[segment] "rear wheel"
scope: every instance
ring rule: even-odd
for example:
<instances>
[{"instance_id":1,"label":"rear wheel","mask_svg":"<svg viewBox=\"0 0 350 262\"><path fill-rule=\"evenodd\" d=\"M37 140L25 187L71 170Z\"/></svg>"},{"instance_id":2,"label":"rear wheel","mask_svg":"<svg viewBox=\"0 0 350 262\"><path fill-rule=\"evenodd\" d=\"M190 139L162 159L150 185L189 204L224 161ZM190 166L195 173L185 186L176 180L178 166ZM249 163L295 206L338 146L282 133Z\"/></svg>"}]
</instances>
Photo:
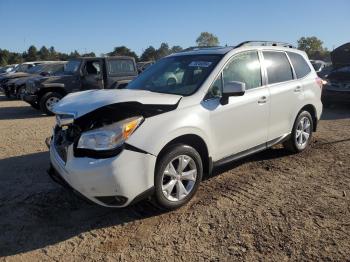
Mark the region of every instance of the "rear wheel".
<instances>
[{"instance_id":1,"label":"rear wheel","mask_svg":"<svg viewBox=\"0 0 350 262\"><path fill-rule=\"evenodd\" d=\"M40 100L40 107L42 111L48 115L53 115L54 113L52 112L54 105L58 103L61 99L64 96L59 93L55 92L49 92L42 96L42 97Z\"/></svg>"},{"instance_id":2,"label":"rear wheel","mask_svg":"<svg viewBox=\"0 0 350 262\"><path fill-rule=\"evenodd\" d=\"M311 115L308 111L302 111L298 116L293 126L292 134L291 135L290 139L283 144L286 149L294 153L298 153L304 151L308 146L311 140L313 128L314 122L313 124L313 119Z\"/></svg>"},{"instance_id":3,"label":"rear wheel","mask_svg":"<svg viewBox=\"0 0 350 262\"><path fill-rule=\"evenodd\" d=\"M203 175L203 169L201 157L195 149L186 145L180 144L171 147L165 152L158 162L155 175L155 198L157 205L164 209L171 210L178 208L188 202L193 197L197 190Z\"/></svg>"}]
</instances>

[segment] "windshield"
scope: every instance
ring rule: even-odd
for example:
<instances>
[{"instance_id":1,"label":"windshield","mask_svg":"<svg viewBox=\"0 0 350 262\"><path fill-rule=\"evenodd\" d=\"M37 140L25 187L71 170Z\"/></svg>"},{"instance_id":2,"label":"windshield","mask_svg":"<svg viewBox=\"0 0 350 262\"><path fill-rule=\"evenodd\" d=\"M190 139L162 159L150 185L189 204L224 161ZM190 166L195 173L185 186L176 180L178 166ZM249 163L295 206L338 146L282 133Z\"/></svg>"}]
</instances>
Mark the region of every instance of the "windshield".
<instances>
[{"instance_id":1,"label":"windshield","mask_svg":"<svg viewBox=\"0 0 350 262\"><path fill-rule=\"evenodd\" d=\"M127 86L127 89L147 90L153 92L175 94L186 96L190 95L197 91L197 90L207 77L222 57L222 55L185 55L179 56L168 57L160 60L155 64L151 66Z\"/></svg>"},{"instance_id":2,"label":"windshield","mask_svg":"<svg viewBox=\"0 0 350 262\"><path fill-rule=\"evenodd\" d=\"M36 65L38 66L34 66L27 70L28 73L32 74L39 73L43 70L44 66L45 65Z\"/></svg>"},{"instance_id":3,"label":"windshield","mask_svg":"<svg viewBox=\"0 0 350 262\"><path fill-rule=\"evenodd\" d=\"M16 69L16 72L26 72L27 71L29 66L27 65L29 64L23 64L19 65Z\"/></svg>"},{"instance_id":4,"label":"windshield","mask_svg":"<svg viewBox=\"0 0 350 262\"><path fill-rule=\"evenodd\" d=\"M70 61L66 64L64 69L64 73L73 74L79 69L81 62L80 60L72 60Z\"/></svg>"}]
</instances>

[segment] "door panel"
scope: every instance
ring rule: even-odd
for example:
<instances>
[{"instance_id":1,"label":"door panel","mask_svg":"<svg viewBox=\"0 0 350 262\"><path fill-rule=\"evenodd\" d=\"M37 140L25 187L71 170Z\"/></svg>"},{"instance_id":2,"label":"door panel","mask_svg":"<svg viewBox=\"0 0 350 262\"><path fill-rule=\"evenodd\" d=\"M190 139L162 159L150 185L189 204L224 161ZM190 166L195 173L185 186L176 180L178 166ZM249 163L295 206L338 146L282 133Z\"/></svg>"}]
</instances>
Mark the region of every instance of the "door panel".
<instances>
[{"instance_id":1,"label":"door panel","mask_svg":"<svg viewBox=\"0 0 350 262\"><path fill-rule=\"evenodd\" d=\"M295 79L296 77L286 53L281 51L263 51L263 62L266 72L268 87L270 95L270 115L269 120L268 141L270 141L291 132L294 121L295 114L303 98L303 92L302 83L298 80Z\"/></svg>"},{"instance_id":2,"label":"door panel","mask_svg":"<svg viewBox=\"0 0 350 262\"><path fill-rule=\"evenodd\" d=\"M104 85L102 71L103 73L102 60L98 59L94 60L87 60L83 66L83 71L84 75L82 78L82 88L83 90L92 89L103 89Z\"/></svg>"},{"instance_id":3,"label":"door panel","mask_svg":"<svg viewBox=\"0 0 350 262\"><path fill-rule=\"evenodd\" d=\"M269 103L269 94L266 87L249 90L242 96L238 97L230 97L227 105L221 105L219 99L214 99L203 102L211 105L210 106L215 109L210 112L210 124L212 133L213 143L217 150L214 161L218 160L254 147L266 143L268 131ZM264 96L266 102L262 101Z\"/></svg>"},{"instance_id":4,"label":"door panel","mask_svg":"<svg viewBox=\"0 0 350 262\"><path fill-rule=\"evenodd\" d=\"M292 81L279 84L275 84L268 87L270 91L270 111L269 130L268 141L269 141L291 132L296 112L300 106L302 102L303 98L303 94L302 85L297 79Z\"/></svg>"},{"instance_id":5,"label":"door panel","mask_svg":"<svg viewBox=\"0 0 350 262\"><path fill-rule=\"evenodd\" d=\"M208 101L204 101L204 105L210 107L210 125L214 147L216 150L213 160L215 161L252 148L263 144L267 142L269 111L269 91L263 84L262 73L259 56L257 51L249 51L237 54L233 56L224 68L221 75L216 79L209 90L207 95ZM227 82L229 84L233 81L237 81L245 84L246 90L243 96L231 96L226 104L217 97L221 96L220 92Z\"/></svg>"}]
</instances>

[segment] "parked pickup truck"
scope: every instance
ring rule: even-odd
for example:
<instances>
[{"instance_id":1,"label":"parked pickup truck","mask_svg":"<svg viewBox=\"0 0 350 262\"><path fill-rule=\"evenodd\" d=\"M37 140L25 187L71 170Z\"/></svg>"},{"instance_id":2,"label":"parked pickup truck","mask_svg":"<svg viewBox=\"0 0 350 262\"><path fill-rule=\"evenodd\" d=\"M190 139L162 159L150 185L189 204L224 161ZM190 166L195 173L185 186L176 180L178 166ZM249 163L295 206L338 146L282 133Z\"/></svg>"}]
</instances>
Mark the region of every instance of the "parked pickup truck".
<instances>
[{"instance_id":1,"label":"parked pickup truck","mask_svg":"<svg viewBox=\"0 0 350 262\"><path fill-rule=\"evenodd\" d=\"M67 63L62 74L28 81L27 80L25 92L22 99L34 107L39 107L43 112L49 115L52 115L53 106L63 97L68 93L92 89L118 89L123 88L138 75L136 64L134 58L125 56L120 56L116 57L94 58L83 57L71 60Z\"/></svg>"}]
</instances>

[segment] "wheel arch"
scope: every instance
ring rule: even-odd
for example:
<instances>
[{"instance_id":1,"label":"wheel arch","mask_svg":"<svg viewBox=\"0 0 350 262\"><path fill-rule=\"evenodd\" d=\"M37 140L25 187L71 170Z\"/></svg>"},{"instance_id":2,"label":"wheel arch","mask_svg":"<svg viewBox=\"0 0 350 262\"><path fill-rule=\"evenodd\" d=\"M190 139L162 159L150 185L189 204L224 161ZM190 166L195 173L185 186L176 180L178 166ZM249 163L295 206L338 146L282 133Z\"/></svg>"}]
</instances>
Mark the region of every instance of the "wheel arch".
<instances>
[{"instance_id":1,"label":"wheel arch","mask_svg":"<svg viewBox=\"0 0 350 262\"><path fill-rule=\"evenodd\" d=\"M212 163L211 158L209 154L209 150L207 145L202 137L196 134L184 134L172 139L171 141L164 145L157 156L156 164L157 164L160 158L168 148L177 144L185 144L190 146L194 148L200 155L202 160L203 168L203 172L206 173L210 173L212 169Z\"/></svg>"},{"instance_id":2,"label":"wheel arch","mask_svg":"<svg viewBox=\"0 0 350 262\"><path fill-rule=\"evenodd\" d=\"M310 113L312 117L313 121L313 132L316 132L317 128L318 121L317 118L317 112L315 106L314 106L311 104L306 104L308 105L304 105L299 111L296 117L298 117L298 116L302 111L306 111Z\"/></svg>"},{"instance_id":3,"label":"wheel arch","mask_svg":"<svg viewBox=\"0 0 350 262\"><path fill-rule=\"evenodd\" d=\"M46 87L41 89L38 93L38 100L40 100L42 96L49 92L56 92L63 95L63 96L67 95L67 93L65 89L61 87L55 86L51 86L53 87Z\"/></svg>"}]
</instances>

